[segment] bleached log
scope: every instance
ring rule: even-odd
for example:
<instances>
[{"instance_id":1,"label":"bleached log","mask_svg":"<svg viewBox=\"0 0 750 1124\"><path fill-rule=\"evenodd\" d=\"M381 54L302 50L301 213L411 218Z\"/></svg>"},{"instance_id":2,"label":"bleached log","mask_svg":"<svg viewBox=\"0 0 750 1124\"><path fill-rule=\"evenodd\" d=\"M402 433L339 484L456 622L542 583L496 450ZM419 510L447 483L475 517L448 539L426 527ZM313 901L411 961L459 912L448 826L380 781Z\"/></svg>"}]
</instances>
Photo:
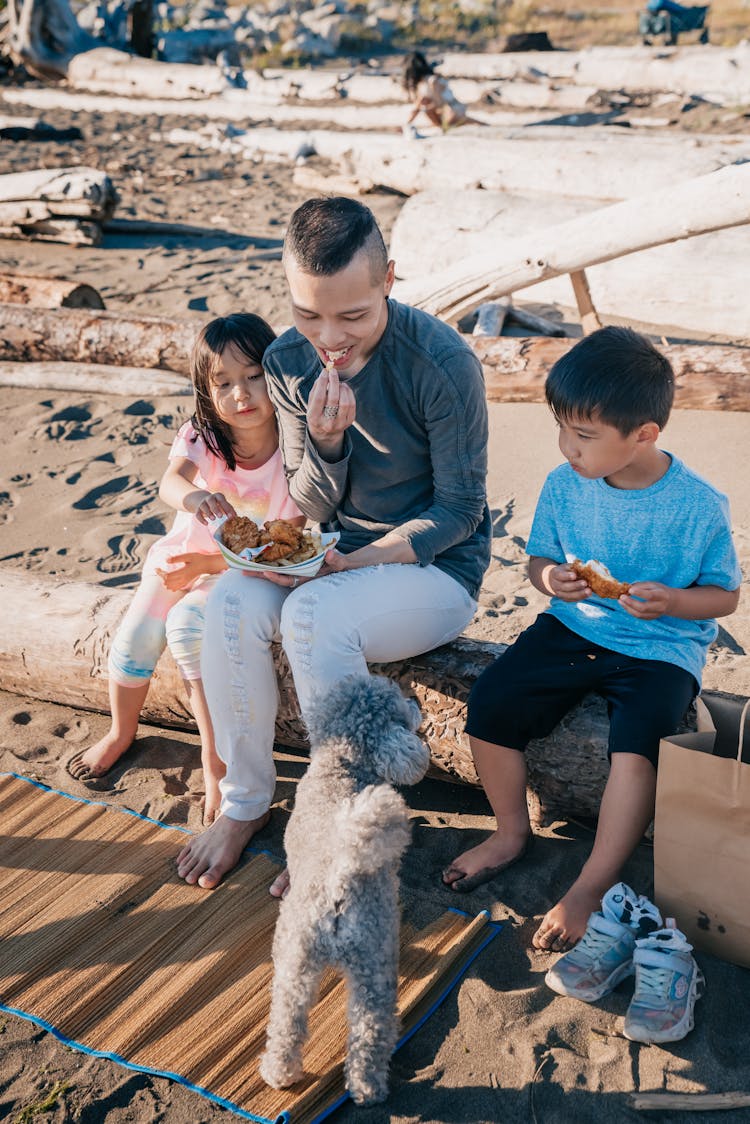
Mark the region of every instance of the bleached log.
<instances>
[{"instance_id":1,"label":"bleached log","mask_svg":"<svg viewBox=\"0 0 750 1124\"><path fill-rule=\"evenodd\" d=\"M78 54L70 61L67 70L67 83L73 88L114 94L135 95L139 97L180 98L208 97L219 93L227 87L226 79L218 68L198 65L160 62L135 56L109 48L98 47Z\"/></svg>"},{"instance_id":2,"label":"bleached log","mask_svg":"<svg viewBox=\"0 0 750 1124\"><path fill-rule=\"evenodd\" d=\"M600 89L626 88L669 92L678 95L695 94L727 104L744 105L750 100L750 45L746 40L730 48L709 45L662 48L657 52L644 46L594 47L579 51L563 51L473 55L458 53L445 54L441 60L440 73L451 79L462 77L486 80L525 78L531 74L552 79L566 79L581 85L595 86Z\"/></svg>"},{"instance_id":3,"label":"bleached log","mask_svg":"<svg viewBox=\"0 0 750 1124\"><path fill-rule=\"evenodd\" d=\"M502 333L502 327L507 315L508 309L507 303L494 301L481 304L476 310L477 316L472 332L473 337L499 337Z\"/></svg>"},{"instance_id":4,"label":"bleached log","mask_svg":"<svg viewBox=\"0 0 750 1124\"><path fill-rule=\"evenodd\" d=\"M14 203L40 207L44 206L51 217L70 216L85 217L99 222L111 217L115 208L117 196L113 183L106 173L93 168L83 167L68 167L55 169L42 169L0 176L0 203L12 213L10 209Z\"/></svg>"},{"instance_id":5,"label":"bleached log","mask_svg":"<svg viewBox=\"0 0 750 1124\"><path fill-rule=\"evenodd\" d=\"M75 53L86 49L94 42L93 38L80 28L68 0L8 0L9 24L8 45L12 58L23 63L31 70L45 77L64 75L68 62Z\"/></svg>"},{"instance_id":6,"label":"bleached log","mask_svg":"<svg viewBox=\"0 0 750 1124\"><path fill-rule=\"evenodd\" d=\"M173 319L80 310L44 310L15 305L0 305L0 359L9 361L56 360L157 368L188 376L188 354L202 321L183 317ZM750 349L716 345L669 345L662 348L674 367L677 382L676 405L683 408L750 411ZM547 372L556 359L575 343L573 339L464 337L483 363L489 401L544 402L543 385Z\"/></svg>"},{"instance_id":7,"label":"bleached log","mask_svg":"<svg viewBox=\"0 0 750 1124\"><path fill-rule=\"evenodd\" d=\"M81 308L104 309L104 304L98 291L88 284L60 278L21 274L0 273L0 303L15 303L48 308Z\"/></svg>"},{"instance_id":8,"label":"bleached log","mask_svg":"<svg viewBox=\"0 0 750 1124\"><path fill-rule=\"evenodd\" d=\"M317 129L305 130L251 129L247 133L224 139L176 130L166 137L179 145L191 141L199 146L239 154L251 159L269 154L293 160L301 151L341 162L342 172L408 195L425 189L441 188L453 191L457 197L468 188L523 193L552 185L559 195L605 202L629 196L636 191L668 190L674 183L699 176L750 157L750 138L701 138L701 146L686 145L683 138L647 136L602 129L582 130L565 126L537 128L508 137L508 132L490 127L467 126L455 132L414 141L390 134L335 132Z\"/></svg>"},{"instance_id":9,"label":"bleached log","mask_svg":"<svg viewBox=\"0 0 750 1124\"><path fill-rule=\"evenodd\" d=\"M102 234L101 226L97 223L71 217L56 217L38 217L31 220L21 218L18 222L10 222L0 218L0 237L64 243L74 245L96 246L101 242Z\"/></svg>"},{"instance_id":10,"label":"bleached log","mask_svg":"<svg viewBox=\"0 0 750 1124\"><path fill-rule=\"evenodd\" d=\"M0 360L0 386L63 391L78 393L104 393L117 395L149 397L163 395L175 395L188 396L192 394L192 385L182 376L161 370L137 368L126 366L111 366L93 363L37 362L14 363Z\"/></svg>"},{"instance_id":11,"label":"bleached log","mask_svg":"<svg viewBox=\"0 0 750 1124\"><path fill-rule=\"evenodd\" d=\"M750 222L750 164L724 168L712 174L598 210L528 235L499 241L497 247L471 256L425 280L397 283L393 296L450 320L483 302L503 297L551 277L567 274L650 247ZM692 318L690 327L701 330L700 314ZM750 336L750 331L736 333Z\"/></svg>"},{"instance_id":12,"label":"bleached log","mask_svg":"<svg viewBox=\"0 0 750 1124\"><path fill-rule=\"evenodd\" d=\"M189 375L188 355L202 322L195 318L162 318L143 315L124 316L105 311L97 312L77 309L51 310L6 304L0 306L0 358L8 361L55 360L169 370L185 376Z\"/></svg>"},{"instance_id":13,"label":"bleached log","mask_svg":"<svg viewBox=\"0 0 750 1124\"><path fill-rule=\"evenodd\" d=\"M699 331L720 335L730 340L750 338L750 307L745 297L742 279L743 263L750 255L750 226L746 225L657 246L586 268L593 302L601 315L659 326L666 335ZM582 200L561 199L553 195L512 195L483 191L431 191L414 195L403 204L392 229L390 247L399 278L416 283L494 246L502 248L515 245L519 231L524 231L525 247L531 254L537 241L537 234L555 224L591 213L591 205ZM526 288L518 294L526 301L572 309L576 308L570 278L563 274Z\"/></svg>"},{"instance_id":14,"label":"bleached log","mask_svg":"<svg viewBox=\"0 0 750 1124\"><path fill-rule=\"evenodd\" d=\"M27 697L48 700L84 710L108 711L107 658L113 636L133 594L82 582L63 581L0 569L0 598L5 608L4 633L6 640L0 651L0 689ZM454 778L476 784L476 777L464 729L467 693L478 674L504 650L504 645L462 640L414 658L372 667L374 672L390 676L419 701L424 717L421 733L429 746L434 767ZM607 774L606 746L608 731L606 708L602 700L589 695L548 737L532 743L527 753L530 775L530 802L537 817L562 813L591 816L596 814ZM181 680L168 652L159 662L143 712L144 722L194 729ZM305 747L306 738L292 681L283 653L275 651L281 698L276 728L276 740L286 746Z\"/></svg>"},{"instance_id":15,"label":"bleached log","mask_svg":"<svg viewBox=\"0 0 750 1124\"><path fill-rule=\"evenodd\" d=\"M75 112L104 112L126 116L186 116L207 121L234 121L246 124L271 119L278 124L294 122L335 123L337 127L354 130L381 130L387 126L400 126L408 115L408 104L404 101L382 105L360 105L332 94L332 100L311 105L308 100L296 101L292 95L286 101L276 89L257 88L254 84L249 90L228 89L217 95L201 97L180 97L98 94L58 89L54 90L25 87L0 91L0 99L10 105L24 105L40 109L65 109ZM494 126L514 128L539 121L546 111L515 112L491 106L482 106L478 114ZM437 127L421 126L420 133L441 134Z\"/></svg>"}]
</instances>

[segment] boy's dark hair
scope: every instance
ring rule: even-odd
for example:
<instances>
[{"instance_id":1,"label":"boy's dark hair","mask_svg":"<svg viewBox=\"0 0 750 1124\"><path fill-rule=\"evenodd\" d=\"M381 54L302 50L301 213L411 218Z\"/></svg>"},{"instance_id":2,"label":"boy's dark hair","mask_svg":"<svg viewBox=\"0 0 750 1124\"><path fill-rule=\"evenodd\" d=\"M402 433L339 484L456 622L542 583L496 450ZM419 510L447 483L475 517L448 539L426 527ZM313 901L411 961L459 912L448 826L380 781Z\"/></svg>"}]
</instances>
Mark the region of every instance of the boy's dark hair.
<instances>
[{"instance_id":1,"label":"boy's dark hair","mask_svg":"<svg viewBox=\"0 0 750 1124\"><path fill-rule=\"evenodd\" d=\"M344 197L328 197L308 200L297 208L292 215L284 241L283 259L292 257L303 272L317 275L330 276L345 268L363 248L367 253L373 283L379 283L385 276L388 264L388 255L382 235L372 212L358 201Z\"/></svg>"},{"instance_id":2,"label":"boy's dark hair","mask_svg":"<svg viewBox=\"0 0 750 1124\"><path fill-rule=\"evenodd\" d=\"M546 401L557 418L568 421L573 418L596 419L615 427L625 436L646 422L655 422L662 430L668 420L674 397L674 374L669 360L645 337L629 328L609 326L598 330L582 339L552 366L545 384Z\"/></svg>"},{"instance_id":3,"label":"boy's dark hair","mask_svg":"<svg viewBox=\"0 0 750 1124\"><path fill-rule=\"evenodd\" d=\"M248 313L236 313L214 319L202 329L193 347L190 358L190 369L195 395L195 411L191 419L192 425L211 451L223 459L232 472L237 466L232 444L230 428L217 414L212 395L212 384L220 365L223 352L229 346L253 363L261 364L264 351L276 337L274 331L261 317Z\"/></svg>"},{"instance_id":4,"label":"boy's dark hair","mask_svg":"<svg viewBox=\"0 0 750 1124\"><path fill-rule=\"evenodd\" d=\"M435 69L434 64L430 64L422 52L416 51L407 57L405 64L403 78L403 84L407 92L411 95L415 93L419 82L424 78L433 74Z\"/></svg>"}]
</instances>

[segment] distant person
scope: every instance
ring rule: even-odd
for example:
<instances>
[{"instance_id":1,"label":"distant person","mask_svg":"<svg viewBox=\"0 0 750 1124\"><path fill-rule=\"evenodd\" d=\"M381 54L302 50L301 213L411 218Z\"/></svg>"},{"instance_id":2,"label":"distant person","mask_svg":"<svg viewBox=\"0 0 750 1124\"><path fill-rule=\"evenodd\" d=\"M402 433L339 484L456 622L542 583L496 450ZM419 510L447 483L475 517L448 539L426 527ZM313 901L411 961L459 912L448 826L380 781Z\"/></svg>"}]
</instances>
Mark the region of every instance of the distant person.
<instances>
[{"instance_id":1,"label":"distant person","mask_svg":"<svg viewBox=\"0 0 750 1124\"><path fill-rule=\"evenodd\" d=\"M244 514L259 522L282 517L302 526L304 518L290 497L280 452L276 416L268 394L261 364L263 353L276 336L267 323L256 315L239 313L211 321L201 332L192 351L190 366L195 395L195 412L176 434L160 488L160 499L178 511L171 530L150 547L139 586L113 640L109 656L109 692L112 722L109 732L93 746L72 756L67 767L72 776L85 784L105 775L132 744L157 662L167 643L186 684L188 697L199 730L205 789L203 823L212 824L220 804L219 781L225 770L217 755L200 672L200 657L206 600L213 585L227 567L213 536L215 521L221 516Z\"/></svg>"},{"instance_id":2,"label":"distant person","mask_svg":"<svg viewBox=\"0 0 750 1124\"><path fill-rule=\"evenodd\" d=\"M350 674L367 675L368 664L402 660L449 642L462 632L475 613L481 580L490 560L491 522L486 499L488 416L482 369L476 356L452 326L389 297L396 272L372 212L356 200L332 197L307 200L291 215L282 254L294 325L270 345L263 359L271 399L278 413L281 448L292 497L308 518L341 535L316 577L302 578L275 573L256 577L231 570L216 583L207 608L202 665L219 755L226 764L220 816L200 835L191 838L178 857L178 875L209 890L236 864L251 837L266 825L275 789L273 750L278 691L272 643L282 641L304 718L315 696ZM270 892L283 896L287 879L281 874Z\"/></svg>"},{"instance_id":3,"label":"distant person","mask_svg":"<svg viewBox=\"0 0 750 1124\"><path fill-rule=\"evenodd\" d=\"M414 132L412 123L422 111L432 123L438 125L445 133L449 128L467 124L486 124L467 114L465 106L457 100L445 78L435 73L435 65L429 63L421 52L416 51L407 57L404 70L403 84L407 93L412 100L413 107L404 130Z\"/></svg>"},{"instance_id":4,"label":"distant person","mask_svg":"<svg viewBox=\"0 0 750 1124\"><path fill-rule=\"evenodd\" d=\"M589 692L600 694L608 703L610 772L602 800L592 853L570 889L545 916L532 941L537 948L561 950L578 941L654 816L659 739L674 733L698 691L707 649L719 631L715 618L731 614L737 608L741 575L733 543L726 497L656 443L671 411L675 381L670 363L648 340L627 328L606 327L585 338L554 364L546 381L545 394L559 427L559 447L567 462L548 475L538 503L527 547L531 583L552 600L548 609L475 682L468 703L467 730L477 770L497 819L497 828L486 841L458 856L442 875L445 884L464 892L492 879L524 855L532 837L526 801L525 749L530 740L548 735L567 712ZM600 585L601 575L580 576L571 564L575 559L605 566L623 586Z\"/></svg>"}]
</instances>

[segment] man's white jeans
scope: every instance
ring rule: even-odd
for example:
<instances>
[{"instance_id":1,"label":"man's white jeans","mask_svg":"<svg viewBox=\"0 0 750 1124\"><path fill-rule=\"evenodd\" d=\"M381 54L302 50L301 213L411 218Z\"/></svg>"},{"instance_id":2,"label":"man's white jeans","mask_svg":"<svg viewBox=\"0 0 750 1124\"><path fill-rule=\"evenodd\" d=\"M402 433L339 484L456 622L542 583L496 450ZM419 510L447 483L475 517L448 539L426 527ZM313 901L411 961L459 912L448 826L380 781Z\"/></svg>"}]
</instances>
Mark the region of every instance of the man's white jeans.
<instances>
[{"instance_id":1,"label":"man's white jeans","mask_svg":"<svg viewBox=\"0 0 750 1124\"><path fill-rule=\"evenodd\" d=\"M367 672L367 664L398 660L427 651L458 637L471 619L477 605L460 583L434 566L388 564L329 575L301 585L294 590L235 571L225 573L212 591L206 608L201 663L201 672L215 733L217 753L226 766L226 776L221 782L222 814L243 822L263 816L273 800L276 779L272 753L279 694L270 643L281 640L291 668L303 716L315 693L325 690L346 675Z\"/></svg>"}]
</instances>

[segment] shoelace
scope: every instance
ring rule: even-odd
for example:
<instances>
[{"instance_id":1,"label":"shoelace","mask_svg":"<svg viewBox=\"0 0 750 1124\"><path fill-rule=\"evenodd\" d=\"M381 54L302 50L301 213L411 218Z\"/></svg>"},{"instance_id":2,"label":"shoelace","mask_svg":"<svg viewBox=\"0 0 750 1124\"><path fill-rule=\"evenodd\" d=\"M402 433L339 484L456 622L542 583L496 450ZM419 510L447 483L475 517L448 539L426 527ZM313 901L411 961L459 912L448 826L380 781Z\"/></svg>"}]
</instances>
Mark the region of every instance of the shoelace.
<instances>
[{"instance_id":1,"label":"shoelace","mask_svg":"<svg viewBox=\"0 0 750 1124\"><path fill-rule=\"evenodd\" d=\"M605 933L600 932L591 928L587 928L582 939L576 947L575 951L585 952L593 958L597 958L599 955L608 951L612 944L612 937Z\"/></svg>"},{"instance_id":2,"label":"shoelace","mask_svg":"<svg viewBox=\"0 0 750 1124\"><path fill-rule=\"evenodd\" d=\"M641 967L638 976L638 983L635 998L638 1003L646 999L652 1006L658 1002L664 1003L667 998L672 976L672 969L666 968L662 969L648 966L648 968Z\"/></svg>"}]
</instances>

